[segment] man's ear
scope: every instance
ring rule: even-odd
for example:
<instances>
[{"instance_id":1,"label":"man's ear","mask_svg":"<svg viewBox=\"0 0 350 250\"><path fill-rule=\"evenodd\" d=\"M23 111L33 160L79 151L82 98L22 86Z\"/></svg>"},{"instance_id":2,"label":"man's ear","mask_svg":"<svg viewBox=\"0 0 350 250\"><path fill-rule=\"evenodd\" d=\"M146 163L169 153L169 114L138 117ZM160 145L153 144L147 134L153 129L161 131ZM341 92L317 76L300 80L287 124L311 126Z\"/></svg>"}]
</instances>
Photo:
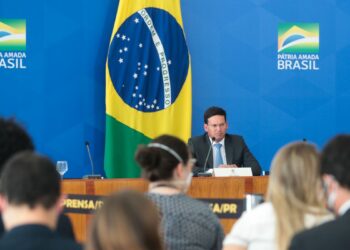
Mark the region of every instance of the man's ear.
<instances>
[{"instance_id":1,"label":"man's ear","mask_svg":"<svg viewBox=\"0 0 350 250\"><path fill-rule=\"evenodd\" d=\"M206 124L205 123L203 127L206 132L208 132L208 125Z\"/></svg>"},{"instance_id":2,"label":"man's ear","mask_svg":"<svg viewBox=\"0 0 350 250\"><path fill-rule=\"evenodd\" d=\"M62 193L56 203L56 210L59 214L60 213L63 211L64 205L64 201L67 197L67 195L63 194Z\"/></svg>"},{"instance_id":3,"label":"man's ear","mask_svg":"<svg viewBox=\"0 0 350 250\"><path fill-rule=\"evenodd\" d=\"M5 197L2 195L0 195L0 210L1 212L5 210L6 210L7 206L8 206L8 202L6 198L7 197Z\"/></svg>"},{"instance_id":4,"label":"man's ear","mask_svg":"<svg viewBox=\"0 0 350 250\"><path fill-rule=\"evenodd\" d=\"M325 174L321 177L323 177L323 181L326 185L328 190L328 192L332 192L336 191L339 185L337 181L336 180L333 175Z\"/></svg>"},{"instance_id":5,"label":"man's ear","mask_svg":"<svg viewBox=\"0 0 350 250\"><path fill-rule=\"evenodd\" d=\"M183 172L183 167L182 163L178 163L178 164L174 170L174 177L182 177L184 170Z\"/></svg>"}]
</instances>

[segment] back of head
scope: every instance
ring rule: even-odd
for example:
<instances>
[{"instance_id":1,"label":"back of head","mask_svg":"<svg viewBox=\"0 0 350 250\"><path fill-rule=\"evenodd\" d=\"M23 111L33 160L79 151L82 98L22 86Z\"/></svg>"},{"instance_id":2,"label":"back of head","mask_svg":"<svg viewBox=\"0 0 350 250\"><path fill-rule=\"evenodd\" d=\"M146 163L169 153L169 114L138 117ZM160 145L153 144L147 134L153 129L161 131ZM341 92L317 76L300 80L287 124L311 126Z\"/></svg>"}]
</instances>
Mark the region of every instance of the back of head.
<instances>
[{"instance_id":1,"label":"back of head","mask_svg":"<svg viewBox=\"0 0 350 250\"><path fill-rule=\"evenodd\" d=\"M204 116L204 123L207 124L208 124L208 119L213 116L220 115L220 116L224 116L226 122L226 111L223 109L219 107L213 106L211 107L210 107L205 111Z\"/></svg>"},{"instance_id":2,"label":"back of head","mask_svg":"<svg viewBox=\"0 0 350 250\"><path fill-rule=\"evenodd\" d=\"M305 213L314 212L315 207L318 212L324 211L322 208L322 200L320 196L321 186L321 181L319 167L319 157L315 146L304 142L298 142L289 144L280 149L275 156L272 163L271 172L268 189L268 200L272 202L277 219L276 236L279 249L287 249L290 239L295 232L304 228L304 219Z\"/></svg>"},{"instance_id":3,"label":"back of head","mask_svg":"<svg viewBox=\"0 0 350 250\"><path fill-rule=\"evenodd\" d=\"M321 157L321 174L327 174L332 175L341 186L345 188L350 189L350 135L338 135L330 141L325 147L322 152Z\"/></svg>"},{"instance_id":4,"label":"back of head","mask_svg":"<svg viewBox=\"0 0 350 250\"><path fill-rule=\"evenodd\" d=\"M160 232L160 217L156 208L153 203L142 194L135 191L128 190L113 194L106 199L103 206L97 213L93 221L87 246L87 250L127 250L131 249L136 250L163 250Z\"/></svg>"},{"instance_id":5,"label":"back of head","mask_svg":"<svg viewBox=\"0 0 350 250\"><path fill-rule=\"evenodd\" d=\"M189 151L187 145L183 141L176 137L168 135L163 135L156 138L147 146L140 146L136 153L135 158L136 160L143 170L143 175L150 181L169 180L172 178L173 172L177 165L181 162L185 164L189 161Z\"/></svg>"},{"instance_id":6,"label":"back of head","mask_svg":"<svg viewBox=\"0 0 350 250\"><path fill-rule=\"evenodd\" d=\"M39 205L46 209L52 208L58 200L60 195L60 179L54 165L47 157L41 156L32 152L26 151L25 152L21 152L12 157L5 165L3 170L2 177L0 184L0 192L7 200L12 205L17 206L26 205L33 208Z\"/></svg>"},{"instance_id":7,"label":"back of head","mask_svg":"<svg viewBox=\"0 0 350 250\"><path fill-rule=\"evenodd\" d=\"M294 143L288 144L278 151L273 160L271 168L271 173L269 181L269 191L268 189L269 198L273 201L279 199L291 204L288 205L303 207L306 205L318 205L319 201L317 193L319 190L321 183L319 164L319 157L315 146L304 142L298 142Z\"/></svg>"},{"instance_id":8,"label":"back of head","mask_svg":"<svg viewBox=\"0 0 350 250\"><path fill-rule=\"evenodd\" d=\"M0 176L1 174L3 165L10 157L17 153L21 151L28 150L34 150L34 146L30 137L24 129L17 123L16 123L14 119L8 119L0 118Z\"/></svg>"}]
</instances>

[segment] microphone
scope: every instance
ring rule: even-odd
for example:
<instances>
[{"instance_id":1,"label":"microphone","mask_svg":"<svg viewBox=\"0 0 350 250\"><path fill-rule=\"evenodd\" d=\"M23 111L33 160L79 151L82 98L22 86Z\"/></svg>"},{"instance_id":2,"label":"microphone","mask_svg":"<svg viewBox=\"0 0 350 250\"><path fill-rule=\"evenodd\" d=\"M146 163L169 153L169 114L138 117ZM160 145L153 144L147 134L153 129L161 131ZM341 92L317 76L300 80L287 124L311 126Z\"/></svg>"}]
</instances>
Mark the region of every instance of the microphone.
<instances>
[{"instance_id":1,"label":"microphone","mask_svg":"<svg viewBox=\"0 0 350 250\"><path fill-rule=\"evenodd\" d=\"M210 154L212 150L213 145L215 142L215 137L210 138L212 139L212 143L210 143L210 147L206 156L205 162L203 167L203 171L202 173L198 173L198 177L209 177L213 175L210 173L206 173L206 169Z\"/></svg>"},{"instance_id":2,"label":"microphone","mask_svg":"<svg viewBox=\"0 0 350 250\"><path fill-rule=\"evenodd\" d=\"M94 166L90 150L90 143L87 141L85 141L86 151L87 149L87 155L88 153L91 169L91 174L89 175L85 175L84 174L83 179L102 179L102 176L98 174L94 174Z\"/></svg>"}]
</instances>

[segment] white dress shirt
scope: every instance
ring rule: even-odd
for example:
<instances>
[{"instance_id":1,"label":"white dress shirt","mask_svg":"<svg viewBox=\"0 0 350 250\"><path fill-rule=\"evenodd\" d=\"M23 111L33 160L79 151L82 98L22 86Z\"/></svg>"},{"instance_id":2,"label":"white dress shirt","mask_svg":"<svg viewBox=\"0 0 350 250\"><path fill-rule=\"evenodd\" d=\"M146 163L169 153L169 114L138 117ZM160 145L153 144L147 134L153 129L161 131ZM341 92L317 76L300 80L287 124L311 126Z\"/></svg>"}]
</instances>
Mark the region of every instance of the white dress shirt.
<instances>
[{"instance_id":1,"label":"white dress shirt","mask_svg":"<svg viewBox=\"0 0 350 250\"><path fill-rule=\"evenodd\" d=\"M345 214L350 208L350 200L346 201L339 209L339 215L341 216Z\"/></svg>"}]
</instances>

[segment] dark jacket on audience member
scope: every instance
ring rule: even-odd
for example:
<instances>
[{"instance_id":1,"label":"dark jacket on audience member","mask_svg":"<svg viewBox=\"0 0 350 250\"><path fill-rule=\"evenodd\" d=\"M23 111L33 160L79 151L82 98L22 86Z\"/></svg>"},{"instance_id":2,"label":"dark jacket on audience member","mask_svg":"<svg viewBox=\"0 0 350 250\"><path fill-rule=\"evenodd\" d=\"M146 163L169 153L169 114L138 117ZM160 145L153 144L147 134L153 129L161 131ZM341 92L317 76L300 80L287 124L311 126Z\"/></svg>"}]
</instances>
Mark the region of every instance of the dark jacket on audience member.
<instances>
[{"instance_id":1,"label":"dark jacket on audience member","mask_svg":"<svg viewBox=\"0 0 350 250\"><path fill-rule=\"evenodd\" d=\"M0 241L0 250L36 250L40 249L51 250L81 250L82 246L78 244L74 241L70 239L62 238L52 231L47 227L43 225L31 224L33 225L22 225L14 228L4 234Z\"/></svg>"},{"instance_id":2,"label":"dark jacket on audience member","mask_svg":"<svg viewBox=\"0 0 350 250\"><path fill-rule=\"evenodd\" d=\"M335 220L321 225L317 227L302 232L298 234L292 239L291 243L290 250L311 250L315 249L320 250L350 250L350 210L349 210L342 216L341 216Z\"/></svg>"},{"instance_id":3,"label":"dark jacket on audience member","mask_svg":"<svg viewBox=\"0 0 350 250\"><path fill-rule=\"evenodd\" d=\"M58 218L58 222L56 230L59 236L70 239L75 240L75 238L73 228L70 220L69 217L64 214L60 214L60 215ZM0 213L0 239L4 233L4 227L1 215Z\"/></svg>"}]
</instances>

